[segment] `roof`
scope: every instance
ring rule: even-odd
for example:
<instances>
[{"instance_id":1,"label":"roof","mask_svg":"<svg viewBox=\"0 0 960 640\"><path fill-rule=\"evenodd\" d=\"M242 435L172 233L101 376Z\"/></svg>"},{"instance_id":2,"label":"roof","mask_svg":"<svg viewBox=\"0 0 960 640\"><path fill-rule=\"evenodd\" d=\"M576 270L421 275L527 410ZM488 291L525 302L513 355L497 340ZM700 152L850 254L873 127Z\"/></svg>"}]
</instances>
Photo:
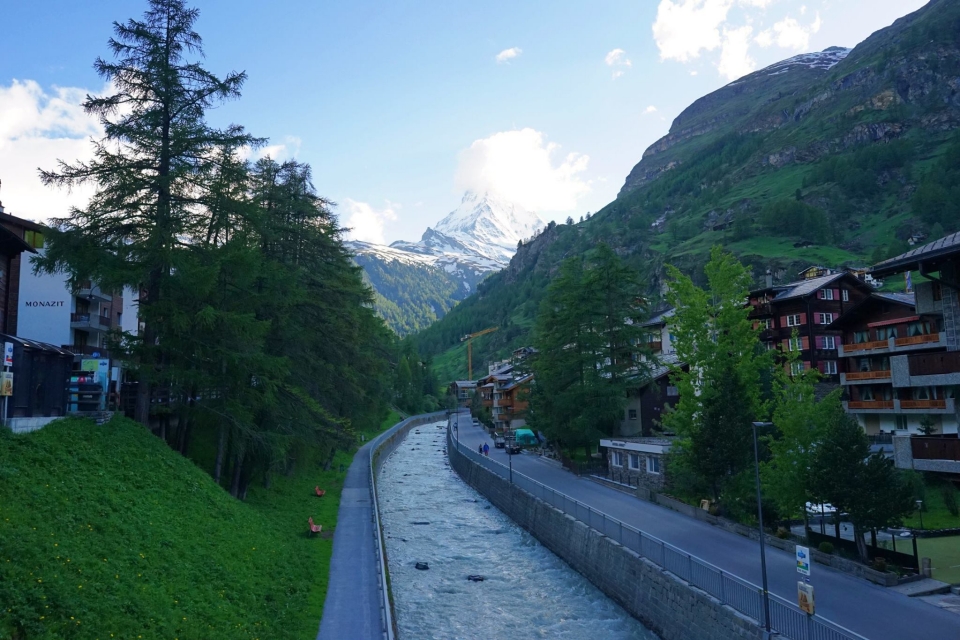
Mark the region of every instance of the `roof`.
<instances>
[{"instance_id":1,"label":"roof","mask_svg":"<svg viewBox=\"0 0 960 640\"><path fill-rule=\"evenodd\" d=\"M919 270L921 262L927 262L960 254L960 232L957 232L879 263L870 269L871 275L879 277L908 271Z\"/></svg>"},{"instance_id":2,"label":"roof","mask_svg":"<svg viewBox=\"0 0 960 640\"><path fill-rule=\"evenodd\" d=\"M663 324L670 318L674 317L676 311L673 307L668 309L658 312L646 321L641 324L642 327L651 326L659 324Z\"/></svg>"},{"instance_id":3,"label":"roof","mask_svg":"<svg viewBox=\"0 0 960 640\"><path fill-rule=\"evenodd\" d=\"M18 254L25 252L36 253L36 250L22 238L11 230L4 226L0 225L0 249L9 254Z\"/></svg>"},{"instance_id":4,"label":"roof","mask_svg":"<svg viewBox=\"0 0 960 640\"><path fill-rule=\"evenodd\" d=\"M905 306L912 310L915 310L915 299L914 294L898 293L886 293L874 292L868 297L862 300L844 313L830 324L829 328L836 329L840 329L852 322L855 322L863 316L874 302L891 302ZM902 319L898 319L897 322L902 322Z\"/></svg>"},{"instance_id":5,"label":"roof","mask_svg":"<svg viewBox=\"0 0 960 640\"><path fill-rule=\"evenodd\" d=\"M827 275L786 284L776 288L781 289L773 300L778 301L795 298L805 297L847 275L846 273L835 273Z\"/></svg>"},{"instance_id":6,"label":"roof","mask_svg":"<svg viewBox=\"0 0 960 640\"><path fill-rule=\"evenodd\" d=\"M533 379L534 375L530 374L526 376L517 380L514 380L500 389L504 390L508 390L512 389L529 381Z\"/></svg>"},{"instance_id":7,"label":"roof","mask_svg":"<svg viewBox=\"0 0 960 640\"><path fill-rule=\"evenodd\" d=\"M477 381L461 380L458 381L454 381L452 384L458 387L477 387Z\"/></svg>"},{"instance_id":8,"label":"roof","mask_svg":"<svg viewBox=\"0 0 960 640\"><path fill-rule=\"evenodd\" d=\"M52 344L40 342L25 338L0 333L0 341L10 342L16 344L20 344L25 350L37 350L46 353L51 353L63 356L67 356L73 358L74 354L70 351Z\"/></svg>"},{"instance_id":9,"label":"roof","mask_svg":"<svg viewBox=\"0 0 960 640\"><path fill-rule=\"evenodd\" d=\"M887 292L877 292L873 294L876 297L886 299L896 303L911 306L915 306L916 302L915 293L911 292L909 293Z\"/></svg>"}]
</instances>

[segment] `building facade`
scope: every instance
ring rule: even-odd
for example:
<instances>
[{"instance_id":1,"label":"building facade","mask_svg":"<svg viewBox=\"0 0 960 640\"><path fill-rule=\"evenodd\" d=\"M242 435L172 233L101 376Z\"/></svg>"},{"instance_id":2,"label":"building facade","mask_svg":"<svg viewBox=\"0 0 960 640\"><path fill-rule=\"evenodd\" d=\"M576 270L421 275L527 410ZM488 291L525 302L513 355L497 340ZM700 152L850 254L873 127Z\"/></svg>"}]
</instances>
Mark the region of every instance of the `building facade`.
<instances>
[{"instance_id":1,"label":"building facade","mask_svg":"<svg viewBox=\"0 0 960 640\"><path fill-rule=\"evenodd\" d=\"M634 438L621 438L601 439L600 446L606 450L607 462L607 478L613 481L631 486L639 486L654 490L663 489L667 484L665 456L669 453L672 441L668 438L636 437Z\"/></svg>"}]
</instances>

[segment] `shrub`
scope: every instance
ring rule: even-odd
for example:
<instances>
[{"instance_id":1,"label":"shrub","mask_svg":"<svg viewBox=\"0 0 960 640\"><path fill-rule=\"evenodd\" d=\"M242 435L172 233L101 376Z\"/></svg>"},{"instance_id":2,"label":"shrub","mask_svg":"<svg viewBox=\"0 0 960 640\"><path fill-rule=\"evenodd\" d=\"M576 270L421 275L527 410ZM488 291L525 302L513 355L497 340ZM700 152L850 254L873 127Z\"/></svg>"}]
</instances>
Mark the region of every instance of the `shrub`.
<instances>
[{"instance_id":1,"label":"shrub","mask_svg":"<svg viewBox=\"0 0 960 640\"><path fill-rule=\"evenodd\" d=\"M873 561L873 568L878 571L883 572L887 572L887 563L885 558L881 557L876 557Z\"/></svg>"},{"instance_id":2,"label":"shrub","mask_svg":"<svg viewBox=\"0 0 960 640\"><path fill-rule=\"evenodd\" d=\"M790 532L787 528L779 527L776 533L776 537L780 539L786 539L790 536Z\"/></svg>"},{"instance_id":3,"label":"shrub","mask_svg":"<svg viewBox=\"0 0 960 640\"><path fill-rule=\"evenodd\" d=\"M819 551L826 554L834 554L834 546L831 542L823 541L818 546Z\"/></svg>"},{"instance_id":4,"label":"shrub","mask_svg":"<svg viewBox=\"0 0 960 640\"><path fill-rule=\"evenodd\" d=\"M957 492L952 484L946 483L941 488L941 492L945 506L953 517L960 516L960 507L958 507Z\"/></svg>"}]
</instances>

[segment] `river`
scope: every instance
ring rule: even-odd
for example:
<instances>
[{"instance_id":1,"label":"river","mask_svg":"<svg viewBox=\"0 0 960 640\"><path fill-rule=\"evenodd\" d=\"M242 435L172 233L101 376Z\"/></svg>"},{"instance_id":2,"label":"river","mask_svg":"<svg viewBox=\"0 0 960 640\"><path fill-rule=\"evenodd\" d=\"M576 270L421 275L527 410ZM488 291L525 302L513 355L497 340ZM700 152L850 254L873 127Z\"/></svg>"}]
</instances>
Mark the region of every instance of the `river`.
<instances>
[{"instance_id":1,"label":"river","mask_svg":"<svg viewBox=\"0 0 960 640\"><path fill-rule=\"evenodd\" d=\"M379 502L400 640L471 638L528 638L656 640L656 636L466 484L449 468L446 455L444 422L415 428L385 462L378 480ZM469 575L483 575L483 582L468 581ZM417 562L427 562L429 570L417 570Z\"/></svg>"}]
</instances>

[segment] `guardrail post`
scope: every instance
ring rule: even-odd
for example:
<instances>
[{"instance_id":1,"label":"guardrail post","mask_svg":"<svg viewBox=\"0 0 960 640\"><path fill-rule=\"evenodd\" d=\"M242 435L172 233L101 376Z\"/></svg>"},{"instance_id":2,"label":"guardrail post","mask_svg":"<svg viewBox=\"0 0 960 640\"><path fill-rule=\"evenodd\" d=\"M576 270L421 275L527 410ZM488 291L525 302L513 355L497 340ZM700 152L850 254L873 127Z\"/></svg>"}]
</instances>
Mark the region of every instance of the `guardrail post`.
<instances>
[{"instance_id":1,"label":"guardrail post","mask_svg":"<svg viewBox=\"0 0 960 640\"><path fill-rule=\"evenodd\" d=\"M725 594L724 577L723 572L724 571L720 570L719 575L720 583L719 587L720 599L721 604L725 604Z\"/></svg>"}]
</instances>

